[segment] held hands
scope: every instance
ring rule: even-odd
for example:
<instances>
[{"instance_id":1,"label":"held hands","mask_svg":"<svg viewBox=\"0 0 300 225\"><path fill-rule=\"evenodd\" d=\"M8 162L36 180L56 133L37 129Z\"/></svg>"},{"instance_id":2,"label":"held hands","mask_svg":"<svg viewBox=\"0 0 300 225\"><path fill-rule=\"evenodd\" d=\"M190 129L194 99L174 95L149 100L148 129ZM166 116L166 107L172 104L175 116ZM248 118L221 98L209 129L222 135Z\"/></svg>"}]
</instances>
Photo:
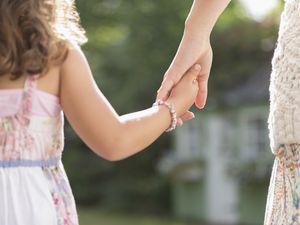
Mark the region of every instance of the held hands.
<instances>
[{"instance_id":1,"label":"held hands","mask_svg":"<svg viewBox=\"0 0 300 225\"><path fill-rule=\"evenodd\" d=\"M196 64L184 74L183 78L175 85L166 101L172 104L173 104L174 107L178 117L180 117L184 115L189 109L193 104L199 90L198 80L201 69L201 66L198 64Z\"/></svg>"},{"instance_id":2,"label":"held hands","mask_svg":"<svg viewBox=\"0 0 300 225\"><path fill-rule=\"evenodd\" d=\"M173 88L185 74L186 71L190 68L196 63L199 63L201 66L201 71L199 71L198 81L199 89L194 99L196 106L200 109L204 108L207 98L207 89L208 81L212 63L213 54L210 42L208 39L204 38L200 35L196 34L192 32L185 32L179 47L176 55L172 63L169 68L165 74L164 79L158 91L157 95L157 99L165 100L169 97L170 93ZM191 120L195 117L192 112L187 111L178 119L178 124L181 125L185 121ZM186 89L185 91L187 92L190 90Z\"/></svg>"}]
</instances>

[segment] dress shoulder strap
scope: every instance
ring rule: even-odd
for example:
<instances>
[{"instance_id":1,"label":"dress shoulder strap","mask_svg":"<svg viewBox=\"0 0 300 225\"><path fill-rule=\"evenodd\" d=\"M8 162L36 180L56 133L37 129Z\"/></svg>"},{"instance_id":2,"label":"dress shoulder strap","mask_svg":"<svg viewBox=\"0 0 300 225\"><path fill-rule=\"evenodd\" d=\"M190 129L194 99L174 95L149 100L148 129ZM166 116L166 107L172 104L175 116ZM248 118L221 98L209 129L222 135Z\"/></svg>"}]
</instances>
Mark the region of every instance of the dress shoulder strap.
<instances>
[{"instance_id":1,"label":"dress shoulder strap","mask_svg":"<svg viewBox=\"0 0 300 225\"><path fill-rule=\"evenodd\" d=\"M30 115L31 110L32 108L33 98L34 92L37 86L37 80L39 76L40 75L27 75L24 85L23 93L21 103L20 114L25 115Z\"/></svg>"}]
</instances>

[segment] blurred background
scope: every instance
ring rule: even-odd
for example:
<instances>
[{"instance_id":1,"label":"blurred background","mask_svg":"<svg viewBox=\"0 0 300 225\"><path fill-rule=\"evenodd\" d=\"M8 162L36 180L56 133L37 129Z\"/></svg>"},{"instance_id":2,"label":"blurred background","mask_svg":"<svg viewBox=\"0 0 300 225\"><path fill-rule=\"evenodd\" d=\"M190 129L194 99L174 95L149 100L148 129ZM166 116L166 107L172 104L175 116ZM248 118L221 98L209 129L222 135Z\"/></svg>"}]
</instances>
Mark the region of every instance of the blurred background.
<instances>
[{"instance_id":1,"label":"blurred background","mask_svg":"<svg viewBox=\"0 0 300 225\"><path fill-rule=\"evenodd\" d=\"M64 162L78 206L81 225L207 225L211 224L248 225L262 224L273 158L269 146L267 125L268 109L268 86L271 68L271 59L276 43L280 14L283 7L283 1L271 0L242 0L232 2L217 24L211 37L214 54L214 62L209 85L209 96L205 110L192 109L196 114L196 119L170 134L165 134L150 147L137 155L120 162L108 162L98 157L79 139L70 126L66 123L66 145ZM193 0L161 0L157 1L143 0L76 0L83 25L90 41L83 47L92 68L97 84L115 108L119 114L123 114L144 109L151 106L154 101L164 73L168 67L176 51L183 33L185 19L192 4Z\"/></svg>"}]
</instances>

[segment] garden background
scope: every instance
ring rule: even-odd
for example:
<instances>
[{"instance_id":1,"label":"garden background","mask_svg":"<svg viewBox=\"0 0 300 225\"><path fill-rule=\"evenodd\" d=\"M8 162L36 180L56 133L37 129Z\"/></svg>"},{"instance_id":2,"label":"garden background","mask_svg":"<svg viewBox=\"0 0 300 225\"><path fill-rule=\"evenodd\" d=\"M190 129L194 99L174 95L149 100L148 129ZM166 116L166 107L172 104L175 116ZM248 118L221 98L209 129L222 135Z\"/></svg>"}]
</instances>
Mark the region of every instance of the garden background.
<instances>
[{"instance_id":1,"label":"garden background","mask_svg":"<svg viewBox=\"0 0 300 225\"><path fill-rule=\"evenodd\" d=\"M99 87L119 114L123 114L143 109L152 105L164 74L170 63L175 53L183 33L185 20L193 0L161 0L157 1L143 0L76 0L77 5L83 26L86 30L89 42L82 47L92 68L94 76ZM202 221L192 221L188 218L179 218L173 213L172 184L169 177L159 172L158 166L162 157L168 154L174 147L174 136L170 134L165 134L151 146L144 151L128 159L118 162L108 162L96 156L78 137L67 122L65 129L66 133L66 147L63 159L78 206L80 217L81 225L94 225L98 224L109 225L184 225L191 224L204 225ZM209 96L206 107L202 112L193 107L197 117L201 118L201 114L215 108L229 107L222 101L223 92L239 85L256 73L257 69L270 64L276 41L282 3L275 9L262 19L256 20L251 17L243 5L238 0L232 2L217 24L211 37L212 46L214 50L214 61L209 84Z\"/></svg>"}]
</instances>

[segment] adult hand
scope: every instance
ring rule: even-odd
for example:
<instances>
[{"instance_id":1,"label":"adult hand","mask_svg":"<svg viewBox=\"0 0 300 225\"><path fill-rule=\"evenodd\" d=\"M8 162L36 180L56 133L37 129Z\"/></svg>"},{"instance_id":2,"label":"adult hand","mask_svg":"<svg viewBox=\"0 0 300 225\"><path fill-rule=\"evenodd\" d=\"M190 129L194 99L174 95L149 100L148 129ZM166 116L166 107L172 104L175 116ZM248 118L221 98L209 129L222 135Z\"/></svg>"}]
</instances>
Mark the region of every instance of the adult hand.
<instances>
[{"instance_id":1,"label":"adult hand","mask_svg":"<svg viewBox=\"0 0 300 225\"><path fill-rule=\"evenodd\" d=\"M209 39L212 30L219 17L228 5L231 0L194 0L189 14L185 22L185 31L176 55L171 65L165 74L163 82L158 92L157 99L166 99L172 89L190 67L196 63L200 64L202 68L198 81L199 85L199 90L195 102L198 108L202 109L205 105L207 97L207 90L208 80L212 63L213 54ZM188 112L180 118L184 121L193 118L192 112Z\"/></svg>"},{"instance_id":2,"label":"adult hand","mask_svg":"<svg viewBox=\"0 0 300 225\"><path fill-rule=\"evenodd\" d=\"M157 100L160 99L164 100L167 99L170 93L173 88L179 81L185 73L190 67L196 63L200 64L201 68L200 74L198 78L199 90L197 96L195 100L196 106L200 109L204 108L207 98L207 90L208 80L211 68L213 55L211 45L209 39L203 38L201 34L195 34L195 32L191 32L185 31L181 42L175 57L172 62L169 68L164 75L164 79L158 91L157 96ZM185 121L192 119L194 116L192 112L187 112L181 117L179 121L179 126Z\"/></svg>"}]
</instances>

